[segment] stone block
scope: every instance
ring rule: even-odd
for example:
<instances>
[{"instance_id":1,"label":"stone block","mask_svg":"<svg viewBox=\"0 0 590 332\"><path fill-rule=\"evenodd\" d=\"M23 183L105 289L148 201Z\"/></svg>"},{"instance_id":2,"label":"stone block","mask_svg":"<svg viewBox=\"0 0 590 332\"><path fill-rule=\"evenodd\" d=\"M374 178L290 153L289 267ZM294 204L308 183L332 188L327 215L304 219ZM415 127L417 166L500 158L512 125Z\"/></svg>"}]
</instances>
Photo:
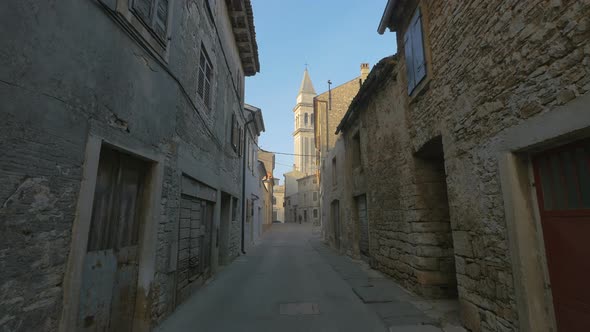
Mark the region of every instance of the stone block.
<instances>
[{"instance_id":1,"label":"stone block","mask_svg":"<svg viewBox=\"0 0 590 332\"><path fill-rule=\"evenodd\" d=\"M438 258L426 257L413 257L412 262L413 266L419 269L424 270L438 270L439 268L439 260Z\"/></svg>"},{"instance_id":2,"label":"stone block","mask_svg":"<svg viewBox=\"0 0 590 332\"><path fill-rule=\"evenodd\" d=\"M481 332L481 321L479 309L477 306L470 302L464 300L460 300L460 310L461 320L465 327L473 332Z\"/></svg>"},{"instance_id":3,"label":"stone block","mask_svg":"<svg viewBox=\"0 0 590 332\"><path fill-rule=\"evenodd\" d=\"M474 263L470 264L468 264L465 269L466 274L472 278L476 278L479 277L481 270L479 265Z\"/></svg>"},{"instance_id":4,"label":"stone block","mask_svg":"<svg viewBox=\"0 0 590 332\"><path fill-rule=\"evenodd\" d=\"M448 273L444 273L436 271L422 271L416 270L414 273L416 277L418 282L423 285L445 285L455 283L455 276Z\"/></svg>"},{"instance_id":5,"label":"stone block","mask_svg":"<svg viewBox=\"0 0 590 332\"><path fill-rule=\"evenodd\" d=\"M456 254L462 256L469 257L473 257L473 250L471 237L469 233L464 231L454 231L452 237L453 235L454 249Z\"/></svg>"}]
</instances>

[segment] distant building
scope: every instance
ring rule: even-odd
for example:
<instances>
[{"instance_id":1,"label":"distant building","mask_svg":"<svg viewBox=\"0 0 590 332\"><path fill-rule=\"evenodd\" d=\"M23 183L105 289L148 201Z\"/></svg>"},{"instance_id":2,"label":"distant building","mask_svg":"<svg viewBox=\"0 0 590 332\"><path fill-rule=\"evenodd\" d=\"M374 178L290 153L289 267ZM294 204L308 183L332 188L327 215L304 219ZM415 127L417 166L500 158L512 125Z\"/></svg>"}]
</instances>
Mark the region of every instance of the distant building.
<instances>
[{"instance_id":1,"label":"distant building","mask_svg":"<svg viewBox=\"0 0 590 332\"><path fill-rule=\"evenodd\" d=\"M298 186L297 222L301 221L305 223L310 222L319 226L319 185L317 175L313 174L299 179L297 180Z\"/></svg>"},{"instance_id":2,"label":"distant building","mask_svg":"<svg viewBox=\"0 0 590 332\"><path fill-rule=\"evenodd\" d=\"M259 108L245 103L244 112L247 125L245 131L239 133L243 136L245 155L244 182L245 186L244 191L245 194L243 204L243 208L245 212L245 218L243 234L246 252L259 240L263 228L262 223L263 217L260 213L264 206L263 197L265 191L262 185L263 178L267 174L260 174L259 170L258 159L261 152L258 147L258 137L265 129L261 108Z\"/></svg>"},{"instance_id":3,"label":"distant building","mask_svg":"<svg viewBox=\"0 0 590 332\"><path fill-rule=\"evenodd\" d=\"M285 193L284 195L285 199L285 222L297 222L298 191L298 184L297 180L305 176L305 174L296 170L290 172L284 173L285 185L284 183Z\"/></svg>"},{"instance_id":4,"label":"distant building","mask_svg":"<svg viewBox=\"0 0 590 332\"><path fill-rule=\"evenodd\" d=\"M337 128L348 109L350 104L369 74L370 69L369 64L363 62L360 66L360 75L317 96L314 100L314 114L316 126L314 133L314 140L319 166L319 178L320 222L323 226L322 231L326 240L339 248L342 234L338 221L351 212L350 206L344 204L340 204L343 198L344 181L351 181L355 179L342 177L340 171L348 162L344 157L344 144L340 140L341 134L335 132ZM346 251L352 254L356 251Z\"/></svg>"},{"instance_id":5,"label":"distant building","mask_svg":"<svg viewBox=\"0 0 590 332\"><path fill-rule=\"evenodd\" d=\"M295 157L295 170L299 171L306 175L314 174L317 168L315 155L314 140L314 116L313 101L316 93L311 80L307 69L305 69L297 99L297 103L293 110L295 130L293 133Z\"/></svg>"},{"instance_id":6,"label":"distant building","mask_svg":"<svg viewBox=\"0 0 590 332\"><path fill-rule=\"evenodd\" d=\"M285 222L285 189L284 185L275 185L273 190L274 194L273 203L273 222L277 221L283 223ZM279 179L275 179L275 184L279 184Z\"/></svg>"},{"instance_id":7,"label":"distant building","mask_svg":"<svg viewBox=\"0 0 590 332\"><path fill-rule=\"evenodd\" d=\"M274 185L274 174L273 174L275 166L275 154L270 152L261 151L258 156L259 163L262 164L265 173L261 175L262 190L263 196L262 219L261 223L263 232L267 231L271 227L273 220L273 207Z\"/></svg>"}]
</instances>

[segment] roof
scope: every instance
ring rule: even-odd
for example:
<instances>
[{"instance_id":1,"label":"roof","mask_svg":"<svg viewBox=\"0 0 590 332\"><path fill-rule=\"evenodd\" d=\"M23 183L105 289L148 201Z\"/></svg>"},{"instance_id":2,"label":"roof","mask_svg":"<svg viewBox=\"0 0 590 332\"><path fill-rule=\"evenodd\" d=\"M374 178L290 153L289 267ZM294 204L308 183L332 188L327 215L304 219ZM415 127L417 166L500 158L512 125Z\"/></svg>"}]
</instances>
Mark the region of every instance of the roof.
<instances>
[{"instance_id":1,"label":"roof","mask_svg":"<svg viewBox=\"0 0 590 332\"><path fill-rule=\"evenodd\" d=\"M391 24L395 5L400 1L397 0L388 0L378 27L377 31L379 34L383 34L386 28L390 28L391 29L393 28Z\"/></svg>"},{"instance_id":2,"label":"roof","mask_svg":"<svg viewBox=\"0 0 590 332\"><path fill-rule=\"evenodd\" d=\"M307 94L311 94L315 95L316 93L309 75L307 68L305 70L299 92L299 94L305 93Z\"/></svg>"},{"instance_id":3,"label":"roof","mask_svg":"<svg viewBox=\"0 0 590 332\"><path fill-rule=\"evenodd\" d=\"M234 36L237 45L245 76L252 76L259 72L260 72L260 67L258 49L251 0L225 0L228 10Z\"/></svg>"},{"instance_id":4,"label":"roof","mask_svg":"<svg viewBox=\"0 0 590 332\"><path fill-rule=\"evenodd\" d=\"M254 133L256 136L260 136L260 133L265 131L265 127L261 109L257 107L253 106L249 104L245 104L244 109L250 113L252 117L249 119L252 119L253 124L255 127L255 133Z\"/></svg>"},{"instance_id":5,"label":"roof","mask_svg":"<svg viewBox=\"0 0 590 332\"><path fill-rule=\"evenodd\" d=\"M370 101L376 92L383 88L386 81L390 79L396 79L392 72L397 64L397 55L391 55L393 56L386 57L382 59L374 66L366 80L361 87L359 91L352 101L336 130L336 134L343 130L356 115L356 113Z\"/></svg>"},{"instance_id":6,"label":"roof","mask_svg":"<svg viewBox=\"0 0 590 332\"><path fill-rule=\"evenodd\" d=\"M305 179L316 177L316 175L314 174L310 174L312 175L307 175L297 179L297 181L298 181L307 180Z\"/></svg>"},{"instance_id":7,"label":"roof","mask_svg":"<svg viewBox=\"0 0 590 332\"><path fill-rule=\"evenodd\" d=\"M286 176L291 176L298 179L305 176L305 173L302 172L298 170L292 170L292 171L284 173L283 175Z\"/></svg>"}]
</instances>

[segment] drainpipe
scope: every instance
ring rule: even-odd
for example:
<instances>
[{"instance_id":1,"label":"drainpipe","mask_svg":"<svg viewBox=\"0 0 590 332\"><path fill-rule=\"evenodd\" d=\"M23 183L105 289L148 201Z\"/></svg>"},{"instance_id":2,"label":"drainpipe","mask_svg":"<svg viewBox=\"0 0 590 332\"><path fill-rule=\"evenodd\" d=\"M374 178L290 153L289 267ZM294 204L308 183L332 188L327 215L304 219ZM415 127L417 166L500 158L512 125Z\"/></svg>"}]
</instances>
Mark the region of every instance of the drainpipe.
<instances>
[{"instance_id":1,"label":"drainpipe","mask_svg":"<svg viewBox=\"0 0 590 332\"><path fill-rule=\"evenodd\" d=\"M243 175L242 180L242 220L241 225L242 223L241 232L241 250L242 254L246 254L245 249L245 211L246 195L245 190L246 178L245 173L246 175L246 151L247 143L246 138L247 140L248 125L254 121L254 115L251 113L252 118L245 123L244 128L243 147L242 151L243 151L242 157L243 161L242 170L243 170L242 175Z\"/></svg>"}]
</instances>

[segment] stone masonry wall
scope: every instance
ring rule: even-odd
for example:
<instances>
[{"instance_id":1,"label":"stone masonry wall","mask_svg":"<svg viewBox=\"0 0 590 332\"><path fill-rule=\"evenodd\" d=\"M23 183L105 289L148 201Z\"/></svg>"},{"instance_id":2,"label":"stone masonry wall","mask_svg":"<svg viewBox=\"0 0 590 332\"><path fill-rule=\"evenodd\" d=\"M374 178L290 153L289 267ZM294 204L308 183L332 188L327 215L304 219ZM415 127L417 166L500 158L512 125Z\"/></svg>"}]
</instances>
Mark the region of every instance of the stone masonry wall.
<instances>
[{"instance_id":1,"label":"stone masonry wall","mask_svg":"<svg viewBox=\"0 0 590 332\"><path fill-rule=\"evenodd\" d=\"M443 1L425 0L420 2L423 17L427 62L427 78L408 101L408 122L412 147L416 151L437 136L442 135L456 263L459 295L461 301L463 318L467 327L475 331L511 331L517 329L518 321L513 284L513 274L508 247L502 195L500 185L497 156L491 146L502 131L581 96L590 90L590 1L537 0L533 1ZM397 23L399 54L404 55L403 38L405 27L415 8L415 1L406 1L398 11L404 19ZM403 91L402 95L407 96L405 58L400 56L399 80Z\"/></svg>"}]
</instances>

